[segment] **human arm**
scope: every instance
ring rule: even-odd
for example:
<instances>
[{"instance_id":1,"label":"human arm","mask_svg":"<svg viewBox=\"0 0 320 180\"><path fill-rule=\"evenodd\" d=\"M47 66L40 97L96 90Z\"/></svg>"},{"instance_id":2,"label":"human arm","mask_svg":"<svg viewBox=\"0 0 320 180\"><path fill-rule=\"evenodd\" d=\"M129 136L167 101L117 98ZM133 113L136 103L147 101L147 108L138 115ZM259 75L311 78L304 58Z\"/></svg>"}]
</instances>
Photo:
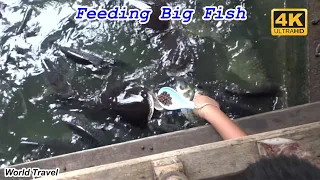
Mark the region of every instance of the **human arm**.
<instances>
[{"instance_id":1,"label":"human arm","mask_svg":"<svg viewBox=\"0 0 320 180\"><path fill-rule=\"evenodd\" d=\"M206 120L213 126L214 126L217 131L224 140L233 139L243 137L248 135L232 121L225 113L220 110L220 107L218 103L213 99L207 96L196 94L194 100L196 107L194 111L197 115Z\"/></svg>"}]
</instances>

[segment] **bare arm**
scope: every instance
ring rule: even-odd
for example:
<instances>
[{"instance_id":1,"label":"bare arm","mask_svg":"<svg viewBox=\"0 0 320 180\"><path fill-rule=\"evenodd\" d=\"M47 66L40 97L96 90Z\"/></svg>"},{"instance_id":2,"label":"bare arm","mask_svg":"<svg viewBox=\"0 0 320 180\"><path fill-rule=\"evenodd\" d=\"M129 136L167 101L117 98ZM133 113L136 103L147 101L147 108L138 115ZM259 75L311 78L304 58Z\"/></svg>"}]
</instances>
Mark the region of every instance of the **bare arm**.
<instances>
[{"instance_id":1,"label":"bare arm","mask_svg":"<svg viewBox=\"0 0 320 180\"><path fill-rule=\"evenodd\" d=\"M204 109L201 110L203 114L203 118L207 120L212 126L214 126L217 131L224 140L232 139L247 136L247 135L243 130L239 128L237 124L236 124L223 112L218 108L215 106L209 105L202 108Z\"/></svg>"},{"instance_id":2,"label":"bare arm","mask_svg":"<svg viewBox=\"0 0 320 180\"><path fill-rule=\"evenodd\" d=\"M216 128L217 131L224 140L239 138L247 135L244 131L237 126L225 113L220 110L220 107L218 103L213 99L207 96L196 94L194 100L194 102L197 108L194 111L197 115L207 120L212 126Z\"/></svg>"}]
</instances>

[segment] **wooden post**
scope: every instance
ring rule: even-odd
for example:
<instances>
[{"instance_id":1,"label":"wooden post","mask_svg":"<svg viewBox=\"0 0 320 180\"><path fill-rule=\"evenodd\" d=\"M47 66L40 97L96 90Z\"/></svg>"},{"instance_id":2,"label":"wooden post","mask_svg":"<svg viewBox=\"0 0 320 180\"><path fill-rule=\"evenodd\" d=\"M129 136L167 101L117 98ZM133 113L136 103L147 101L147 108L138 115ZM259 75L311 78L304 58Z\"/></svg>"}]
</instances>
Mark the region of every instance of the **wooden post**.
<instances>
[{"instance_id":1,"label":"wooden post","mask_svg":"<svg viewBox=\"0 0 320 180\"><path fill-rule=\"evenodd\" d=\"M259 154L262 156L271 157L269 156L286 155L295 155L301 159L305 159L309 161L315 165L320 168L320 160L312 153L304 149L299 142L290 139L282 138L271 138L273 139L268 139L260 141L257 142Z\"/></svg>"},{"instance_id":2,"label":"wooden post","mask_svg":"<svg viewBox=\"0 0 320 180\"><path fill-rule=\"evenodd\" d=\"M183 165L180 161L176 156L172 156L174 157L170 157L157 160L153 161L152 162L153 167L154 171L154 179L157 180L188 180L187 176L184 173Z\"/></svg>"},{"instance_id":3,"label":"wooden post","mask_svg":"<svg viewBox=\"0 0 320 180\"><path fill-rule=\"evenodd\" d=\"M320 35L319 37L320 31L320 25L319 21L320 17L320 1L318 0L309 0L307 1L308 7L307 5L308 10L309 18L308 16L309 22L309 26L308 24L309 29L308 38L308 42L309 74L309 84L310 98L310 102L313 102L320 101L320 90L319 92L320 84L320 51Z\"/></svg>"}]
</instances>

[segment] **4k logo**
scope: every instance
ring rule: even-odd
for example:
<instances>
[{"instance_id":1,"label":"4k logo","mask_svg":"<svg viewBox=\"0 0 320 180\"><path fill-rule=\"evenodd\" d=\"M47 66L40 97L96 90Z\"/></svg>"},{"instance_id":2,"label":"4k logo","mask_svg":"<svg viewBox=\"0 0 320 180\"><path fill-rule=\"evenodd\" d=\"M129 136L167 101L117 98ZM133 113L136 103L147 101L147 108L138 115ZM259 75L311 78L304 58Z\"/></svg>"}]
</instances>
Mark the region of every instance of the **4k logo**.
<instances>
[{"instance_id":1,"label":"4k logo","mask_svg":"<svg viewBox=\"0 0 320 180\"><path fill-rule=\"evenodd\" d=\"M274 36L306 36L308 33L308 16L307 9L298 9L294 8L290 9L288 8L284 8L282 9L272 9L271 12L271 34Z\"/></svg>"}]
</instances>

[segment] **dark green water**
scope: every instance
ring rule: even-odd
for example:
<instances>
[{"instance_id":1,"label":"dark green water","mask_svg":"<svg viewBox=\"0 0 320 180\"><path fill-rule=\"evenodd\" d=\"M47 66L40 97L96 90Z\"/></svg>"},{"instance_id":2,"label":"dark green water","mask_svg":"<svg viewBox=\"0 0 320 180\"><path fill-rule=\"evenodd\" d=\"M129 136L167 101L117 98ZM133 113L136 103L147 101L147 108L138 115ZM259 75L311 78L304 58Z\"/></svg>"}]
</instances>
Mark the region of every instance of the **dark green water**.
<instances>
[{"instance_id":1,"label":"dark green water","mask_svg":"<svg viewBox=\"0 0 320 180\"><path fill-rule=\"evenodd\" d=\"M74 8L78 5L109 8L120 3L103 1L83 1L79 2L62 0L57 1L37 0L9 0L0 2L1 22L0 30L0 163L5 166L65 153L73 150L65 150L63 144L56 143L56 149L43 149L21 146L20 142L29 138L40 141L48 137L53 138L63 139L63 143L76 143L79 137L58 121L65 120L74 115L72 111L57 111L58 105L54 95L44 93L51 88L47 82L48 75L42 65L42 60L50 60L58 71L71 83L73 90L83 98L90 97L106 86L112 86L113 82L131 79L153 90L165 85L169 76L173 76L189 74L201 83L211 83L217 80L223 81L227 80L246 86L238 79L224 73L229 71L231 65L240 76L250 76L250 83L254 84L257 79L259 85L266 81L282 84L283 96L269 98L263 101L256 100L248 102L248 107L257 109L260 113L286 107L300 104L306 101L305 95L297 96L305 91L304 66L305 49L292 53L291 49L296 49L304 44L305 38L294 38L295 44L288 44L287 38L272 37L270 33L270 12L273 7L284 7L284 2L278 1L240 1L236 3L229 1L198 1L182 2L176 1L172 4L184 5L189 8L201 7L209 5L223 5L227 8L232 8L242 3L248 11L248 20L243 22L204 22L199 15L194 17L195 22L184 26L178 21L171 25L171 31L178 32L178 37L168 37L162 36L148 40L146 36L149 32L142 29L138 24L131 22L85 21L77 22L73 21ZM58 49L57 45L72 46L98 54L106 58L115 58L131 64L133 68L127 70L115 69L106 71L99 75L94 75L90 73L93 68L89 66L77 65L65 57ZM92 128L106 126L105 145L112 144L163 133L157 130L140 130L116 119L107 118L104 122L92 120ZM178 112L166 113L170 120L156 119L154 124L169 123L177 130L189 128L186 124L187 120ZM179 66L169 61L166 52L177 50ZM27 9L32 9L30 19L23 19ZM228 115L233 119L236 112L227 111ZM215 97L215 91L209 91L209 95ZM287 85L291 83L293 78L295 83L293 87ZM250 62L259 62L259 66L250 64ZM180 56L179 52L185 53L187 56ZM249 53L240 53L249 49ZM291 64L291 58L296 60ZM39 155L40 150L44 155ZM295 68L299 64L300 69ZM259 74L262 70L263 76ZM81 145L84 149L88 147Z\"/></svg>"}]
</instances>

